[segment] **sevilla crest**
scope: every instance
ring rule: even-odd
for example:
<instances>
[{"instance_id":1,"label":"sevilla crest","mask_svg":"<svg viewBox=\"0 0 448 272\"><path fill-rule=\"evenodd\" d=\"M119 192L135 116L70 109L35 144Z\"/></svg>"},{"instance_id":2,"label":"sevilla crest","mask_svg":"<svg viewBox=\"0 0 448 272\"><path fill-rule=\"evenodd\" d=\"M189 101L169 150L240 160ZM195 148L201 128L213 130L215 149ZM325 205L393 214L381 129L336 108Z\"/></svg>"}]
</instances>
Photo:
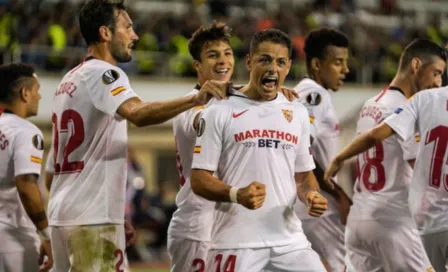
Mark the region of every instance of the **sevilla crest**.
<instances>
[{"instance_id":1,"label":"sevilla crest","mask_svg":"<svg viewBox=\"0 0 448 272\"><path fill-rule=\"evenodd\" d=\"M290 122L293 120L293 111L288 109L282 109L282 112L287 121Z\"/></svg>"}]
</instances>

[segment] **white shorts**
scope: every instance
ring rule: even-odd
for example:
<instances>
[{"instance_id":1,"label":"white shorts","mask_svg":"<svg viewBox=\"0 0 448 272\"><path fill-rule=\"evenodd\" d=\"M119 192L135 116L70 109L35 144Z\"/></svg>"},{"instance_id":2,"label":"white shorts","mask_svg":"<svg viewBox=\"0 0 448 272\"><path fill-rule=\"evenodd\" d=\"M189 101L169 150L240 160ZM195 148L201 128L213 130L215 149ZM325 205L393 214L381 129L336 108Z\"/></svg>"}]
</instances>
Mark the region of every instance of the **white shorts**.
<instances>
[{"instance_id":1,"label":"white shorts","mask_svg":"<svg viewBox=\"0 0 448 272\"><path fill-rule=\"evenodd\" d=\"M447 231L437 233L424 235L421 236L422 241L427 254L433 267L436 272L443 271L443 272L448 271L448 231Z\"/></svg>"},{"instance_id":2,"label":"white shorts","mask_svg":"<svg viewBox=\"0 0 448 272\"><path fill-rule=\"evenodd\" d=\"M346 239L347 253L346 257L347 271L367 272L391 271L395 272L430 271L431 266L428 258L424 250L420 237L416 228L412 226L402 224L392 221L355 220L351 221L349 219L346 230Z\"/></svg>"},{"instance_id":3,"label":"white shorts","mask_svg":"<svg viewBox=\"0 0 448 272\"><path fill-rule=\"evenodd\" d=\"M331 215L313 219L308 219L302 220L302 227L306 236L311 243L312 247L329 265L332 271L344 271L344 258L345 254L344 237L345 227L341 222L339 214L333 214Z\"/></svg>"},{"instance_id":4,"label":"white shorts","mask_svg":"<svg viewBox=\"0 0 448 272\"><path fill-rule=\"evenodd\" d=\"M39 251L40 241L36 233L29 233L1 230L0 233L1 240L0 241L0 272L17 272L38 271L39 269L38 261L39 257Z\"/></svg>"},{"instance_id":5,"label":"white shorts","mask_svg":"<svg viewBox=\"0 0 448 272\"><path fill-rule=\"evenodd\" d=\"M208 271L245 272L275 271L276 272L324 272L326 271L316 252L312 249L310 244L305 247L301 244L299 248L297 244L291 244L291 245L266 248L232 249L215 249L210 251L207 263L208 267Z\"/></svg>"},{"instance_id":6,"label":"white shorts","mask_svg":"<svg viewBox=\"0 0 448 272\"><path fill-rule=\"evenodd\" d=\"M57 227L53 226L50 231L54 261L54 265L55 271L89 271L93 272L102 271L120 271L124 270L125 262L125 240L124 225L107 224L101 225L89 225L79 226Z\"/></svg>"},{"instance_id":7,"label":"white shorts","mask_svg":"<svg viewBox=\"0 0 448 272\"><path fill-rule=\"evenodd\" d=\"M175 237L168 235L168 252L170 256L171 260L171 272L204 272L209 271L205 269L207 257L208 252L210 248L210 243L208 242L196 241L183 238Z\"/></svg>"}]
</instances>

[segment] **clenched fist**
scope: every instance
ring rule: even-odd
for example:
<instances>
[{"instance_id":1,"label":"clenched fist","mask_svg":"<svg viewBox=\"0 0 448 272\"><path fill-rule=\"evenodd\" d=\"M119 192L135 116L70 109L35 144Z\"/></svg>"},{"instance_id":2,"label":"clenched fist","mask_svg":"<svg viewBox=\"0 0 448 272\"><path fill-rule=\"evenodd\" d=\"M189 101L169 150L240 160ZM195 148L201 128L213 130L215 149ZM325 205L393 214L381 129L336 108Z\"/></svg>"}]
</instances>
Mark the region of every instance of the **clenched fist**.
<instances>
[{"instance_id":1,"label":"clenched fist","mask_svg":"<svg viewBox=\"0 0 448 272\"><path fill-rule=\"evenodd\" d=\"M308 214L311 216L316 217L320 217L328 208L328 204L327 199L323 197L320 193L314 190L307 193L307 202Z\"/></svg>"},{"instance_id":2,"label":"clenched fist","mask_svg":"<svg viewBox=\"0 0 448 272\"><path fill-rule=\"evenodd\" d=\"M242 188L239 189L237 193L237 202L242 205L249 209L256 209L260 208L263 204L266 196L265 185L254 180L251 184L246 187Z\"/></svg>"}]
</instances>

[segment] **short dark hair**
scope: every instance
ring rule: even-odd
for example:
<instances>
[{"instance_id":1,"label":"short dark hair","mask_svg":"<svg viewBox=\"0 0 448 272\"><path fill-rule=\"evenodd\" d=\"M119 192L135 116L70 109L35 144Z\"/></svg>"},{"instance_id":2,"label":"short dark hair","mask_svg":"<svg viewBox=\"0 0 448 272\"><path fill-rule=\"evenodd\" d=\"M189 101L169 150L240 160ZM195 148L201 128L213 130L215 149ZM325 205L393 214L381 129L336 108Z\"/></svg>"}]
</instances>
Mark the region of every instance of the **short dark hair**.
<instances>
[{"instance_id":1,"label":"short dark hair","mask_svg":"<svg viewBox=\"0 0 448 272\"><path fill-rule=\"evenodd\" d=\"M400 69L404 68L410 64L413 58L419 58L426 62L432 62L434 57L438 57L447 62L447 54L446 50L435 43L429 40L423 39L416 39L406 46L406 47L402 53L400 59Z\"/></svg>"},{"instance_id":2,"label":"short dark hair","mask_svg":"<svg viewBox=\"0 0 448 272\"><path fill-rule=\"evenodd\" d=\"M189 40L188 46L190 54L194 60L201 61L201 52L203 48L207 43L217 41L223 41L230 44L231 33L231 29L227 25L223 23L214 22L210 25L206 26L202 26L194 32L192 36Z\"/></svg>"},{"instance_id":3,"label":"short dark hair","mask_svg":"<svg viewBox=\"0 0 448 272\"><path fill-rule=\"evenodd\" d=\"M16 92L17 88L21 88L25 84L24 80L32 78L35 71L33 67L29 65L21 63L13 63L0 66L0 102L4 102L9 103L13 101L16 97Z\"/></svg>"},{"instance_id":4,"label":"short dark hair","mask_svg":"<svg viewBox=\"0 0 448 272\"><path fill-rule=\"evenodd\" d=\"M309 66L313 58L317 58L321 60L325 59L327 51L327 46L333 46L345 48L349 48L349 40L345 35L338 31L333 29L325 28L321 28L316 30L312 30L305 39L304 51L306 56L306 62L307 66Z\"/></svg>"},{"instance_id":5,"label":"short dark hair","mask_svg":"<svg viewBox=\"0 0 448 272\"><path fill-rule=\"evenodd\" d=\"M287 34L282 31L278 29L265 29L267 30L262 30L255 33L252 38L250 45L250 55L253 55L258 49L258 47L261 43L266 42L270 42L272 43L285 45L288 49L288 54L289 58L291 58L292 52L292 44L291 40Z\"/></svg>"},{"instance_id":6,"label":"short dark hair","mask_svg":"<svg viewBox=\"0 0 448 272\"><path fill-rule=\"evenodd\" d=\"M124 0L89 0L82 8L79 17L80 29L83 37L88 45L94 44L100 42L99 30L101 26L107 26L113 31L115 30L116 22L115 18L116 18L114 11L117 10L125 10Z\"/></svg>"}]
</instances>

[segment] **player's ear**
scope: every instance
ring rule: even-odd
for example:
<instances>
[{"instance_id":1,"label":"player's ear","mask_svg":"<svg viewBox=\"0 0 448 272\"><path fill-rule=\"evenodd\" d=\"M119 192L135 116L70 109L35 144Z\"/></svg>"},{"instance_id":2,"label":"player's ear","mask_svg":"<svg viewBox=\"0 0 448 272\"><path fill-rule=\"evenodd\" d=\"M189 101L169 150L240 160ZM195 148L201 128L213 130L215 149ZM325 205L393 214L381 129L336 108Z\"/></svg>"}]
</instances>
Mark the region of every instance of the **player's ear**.
<instances>
[{"instance_id":1,"label":"player's ear","mask_svg":"<svg viewBox=\"0 0 448 272\"><path fill-rule=\"evenodd\" d=\"M412 58L411 63L412 72L415 73L419 70L422 64L422 61L418 58Z\"/></svg>"},{"instance_id":2,"label":"player's ear","mask_svg":"<svg viewBox=\"0 0 448 272\"><path fill-rule=\"evenodd\" d=\"M19 95L21 100L26 103L28 102L30 98L30 94L27 90L27 88L23 86L24 87L21 87L19 91Z\"/></svg>"},{"instance_id":3,"label":"player's ear","mask_svg":"<svg viewBox=\"0 0 448 272\"><path fill-rule=\"evenodd\" d=\"M197 60L193 60L193 64L192 62L193 67L197 73L202 72L202 70L201 63Z\"/></svg>"},{"instance_id":4,"label":"player's ear","mask_svg":"<svg viewBox=\"0 0 448 272\"><path fill-rule=\"evenodd\" d=\"M320 60L317 58L312 58L310 64L311 70L314 71L319 71L320 69Z\"/></svg>"},{"instance_id":5,"label":"player's ear","mask_svg":"<svg viewBox=\"0 0 448 272\"><path fill-rule=\"evenodd\" d=\"M246 66L248 71L251 72L252 68L251 62L251 58L250 54L247 54L246 57Z\"/></svg>"},{"instance_id":6,"label":"player's ear","mask_svg":"<svg viewBox=\"0 0 448 272\"><path fill-rule=\"evenodd\" d=\"M99 28L100 40L105 41L110 41L112 37L112 33L110 29L109 28L105 26L102 26Z\"/></svg>"}]
</instances>

